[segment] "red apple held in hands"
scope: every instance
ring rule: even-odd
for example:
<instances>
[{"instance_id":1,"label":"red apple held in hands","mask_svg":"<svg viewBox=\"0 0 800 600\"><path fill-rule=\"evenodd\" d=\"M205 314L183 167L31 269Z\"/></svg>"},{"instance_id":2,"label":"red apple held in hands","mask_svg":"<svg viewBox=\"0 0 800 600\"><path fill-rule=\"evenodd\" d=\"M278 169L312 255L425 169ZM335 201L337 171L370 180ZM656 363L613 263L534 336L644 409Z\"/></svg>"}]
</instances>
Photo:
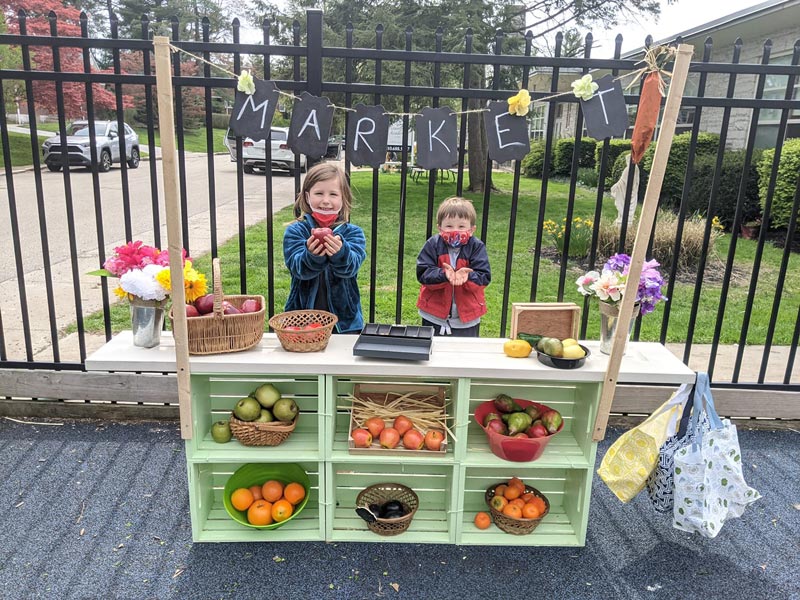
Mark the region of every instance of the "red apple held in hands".
<instances>
[{"instance_id":1,"label":"red apple held in hands","mask_svg":"<svg viewBox=\"0 0 800 600\"><path fill-rule=\"evenodd\" d=\"M424 437L418 430L414 429L409 429L403 436L403 445L406 449L413 450L418 450L422 449L424 442Z\"/></svg>"},{"instance_id":2,"label":"red apple held in hands","mask_svg":"<svg viewBox=\"0 0 800 600\"><path fill-rule=\"evenodd\" d=\"M246 299L242 304L241 308L241 312L246 313L253 313L257 312L261 309L260 302L255 299Z\"/></svg>"},{"instance_id":3,"label":"red apple held in hands","mask_svg":"<svg viewBox=\"0 0 800 600\"><path fill-rule=\"evenodd\" d=\"M214 297L213 293L209 293L199 298L195 301L194 305L197 310L201 315L210 313L213 311L214 303Z\"/></svg>"},{"instance_id":4,"label":"red apple held in hands","mask_svg":"<svg viewBox=\"0 0 800 600\"><path fill-rule=\"evenodd\" d=\"M396 417L393 424L394 430L395 428L402 437L406 432L410 430L414 427L413 421L404 415L399 415L401 416Z\"/></svg>"},{"instance_id":5,"label":"red apple held in hands","mask_svg":"<svg viewBox=\"0 0 800 600\"><path fill-rule=\"evenodd\" d=\"M394 428L385 428L381 433L379 439L381 447L389 449L393 449L399 444L400 440L400 435L398 431Z\"/></svg>"},{"instance_id":6,"label":"red apple held in hands","mask_svg":"<svg viewBox=\"0 0 800 600\"><path fill-rule=\"evenodd\" d=\"M185 305L186 311L186 315L188 318L197 317L201 315L195 306L190 304Z\"/></svg>"},{"instance_id":7,"label":"red apple held in hands","mask_svg":"<svg viewBox=\"0 0 800 600\"><path fill-rule=\"evenodd\" d=\"M328 227L323 227L319 228L313 228L311 231L311 236L321 243L323 243L326 236L333 235L332 229Z\"/></svg>"},{"instance_id":8,"label":"red apple held in hands","mask_svg":"<svg viewBox=\"0 0 800 600\"><path fill-rule=\"evenodd\" d=\"M366 448L371 446L373 437L370 432L365 429L361 428L351 430L351 437L353 440L355 446L361 448Z\"/></svg>"},{"instance_id":9,"label":"red apple held in hands","mask_svg":"<svg viewBox=\"0 0 800 600\"><path fill-rule=\"evenodd\" d=\"M384 420L379 417L371 417L365 421L364 425L367 430L371 433L373 437L377 439L385 428L385 424Z\"/></svg>"},{"instance_id":10,"label":"red apple held in hands","mask_svg":"<svg viewBox=\"0 0 800 600\"><path fill-rule=\"evenodd\" d=\"M438 430L432 429L425 434L424 441L424 445L427 450L434 451L440 451L442 444L444 441L444 436L442 432Z\"/></svg>"}]
</instances>

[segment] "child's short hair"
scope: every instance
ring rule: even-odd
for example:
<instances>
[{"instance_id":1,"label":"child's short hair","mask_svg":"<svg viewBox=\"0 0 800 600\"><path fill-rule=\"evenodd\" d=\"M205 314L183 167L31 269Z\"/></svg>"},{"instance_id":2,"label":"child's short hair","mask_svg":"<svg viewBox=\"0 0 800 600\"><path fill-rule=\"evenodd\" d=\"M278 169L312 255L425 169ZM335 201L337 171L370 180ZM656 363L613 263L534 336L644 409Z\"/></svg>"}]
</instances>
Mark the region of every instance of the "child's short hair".
<instances>
[{"instance_id":1,"label":"child's short hair","mask_svg":"<svg viewBox=\"0 0 800 600\"><path fill-rule=\"evenodd\" d=\"M471 201L462 197L455 196L445 199L440 205L437 212L437 223L440 227L445 218L452 217L469 219L471 226L475 226L477 218L475 209Z\"/></svg>"},{"instance_id":2,"label":"child's short hair","mask_svg":"<svg viewBox=\"0 0 800 600\"><path fill-rule=\"evenodd\" d=\"M294 214L297 219L301 218L304 213L311 214L312 211L306 196L317 183L331 179L337 179L341 191L342 203L342 207L340 213L341 221L345 222L349 221L352 202L352 195L350 187L344 172L338 167L330 163L319 163L308 170L294 205Z\"/></svg>"}]
</instances>

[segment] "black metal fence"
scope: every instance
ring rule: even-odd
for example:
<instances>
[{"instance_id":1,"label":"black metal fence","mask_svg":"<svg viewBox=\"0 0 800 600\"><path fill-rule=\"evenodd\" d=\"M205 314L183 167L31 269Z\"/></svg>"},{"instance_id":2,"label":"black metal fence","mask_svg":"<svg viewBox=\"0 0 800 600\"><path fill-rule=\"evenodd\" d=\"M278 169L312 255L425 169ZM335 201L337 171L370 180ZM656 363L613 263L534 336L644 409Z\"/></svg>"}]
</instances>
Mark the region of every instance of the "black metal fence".
<instances>
[{"instance_id":1,"label":"black metal fence","mask_svg":"<svg viewBox=\"0 0 800 600\"><path fill-rule=\"evenodd\" d=\"M59 36L59 23L51 13L49 35L29 35L26 14L19 12L19 34L0 35L0 46L19 49L22 68L0 70L0 105L10 105L8 82L17 82L29 122L31 170L16 173L12 160L14 129L4 110L0 123L4 161L7 210L0 220L8 234L6 251L13 256L14 269L4 279L3 296L15 299L0 305L0 367L82 370L87 351L84 327L86 288L93 286L78 259L89 256L94 268L105 260L108 245L143 237L140 217L146 215L148 240L158 246L162 243L163 210L159 204L152 42L148 40L149 22L142 20L141 39L120 39L114 18L109 39L89 38L86 15L80 18L81 37ZM716 112L719 138L706 213L712 216L718 199L732 118L746 121L747 131L739 190L722 265L715 263L716 276L710 284L706 254L713 237L711 219L707 219L690 312L678 326L686 329L683 360L691 361L698 313L715 310L714 332L705 369L713 374L722 350L719 341L728 320L733 279L748 281L736 306L744 306L737 347L728 353L733 372L714 385L757 386L761 389L798 390L800 382L792 375L800 330L798 290L790 275L797 259L792 254L800 195L795 191L789 223L775 235L767 228L775 187L788 185L779 179L778 166L784 138L797 121L800 42L795 44L789 60L770 65L771 43L765 44L760 64L740 63L741 41L734 44L732 62L712 62L712 40L690 69L697 88L683 98L684 127L690 134L673 256L678 257L683 249L683 220L687 215L704 115ZM178 22L172 21L173 45L207 60L227 59L234 73L242 69L243 57L260 58L261 78L274 79L281 90L335 96L338 104L394 102L403 114L447 99L463 112L473 103L507 98L518 90L501 82L516 78L515 84L527 88L533 75L550 83L545 90L531 93L535 100L563 90L565 73L611 72L614 76L637 69L636 59L621 59L622 37L617 37L613 59L592 58L592 37L588 35L581 57L563 57L560 37L552 57L534 55L530 33L522 40L522 53L504 54L505 35L497 31L490 54L473 52L473 32L465 31L462 52L443 52L440 29L431 49L417 49L412 28L406 29L404 49L383 48L383 27L376 27L373 47L354 48L352 27L347 28L344 47L325 46L322 12L309 10L305 28L295 21L289 45L271 42L274 26L264 21L262 43L240 43L240 23L234 21L229 42L211 42L208 21L203 20L202 41L178 40ZM576 98L561 96L547 103L544 136L545 149L528 298L509 297L520 203L521 165L514 162L508 238L503 276L492 284L503 287L500 335L508 335L509 302L547 298L575 300L567 291L573 280L567 257L577 192L583 122ZM202 90L201 119L205 124L208 197L201 200L209 220L210 253L216 257L221 241L218 237L218 168L213 154L215 132L212 126L214 90L234 88L236 81L204 64L193 74L185 74L180 53L173 54L183 236L188 250L190 238L183 94L192 89ZM43 177L38 122L42 113L35 89L42 82L53 82L59 134L65 138L69 119L64 94L65 86L81 86L90 130L91 174L77 173L67 165L67 144L58 192L48 197ZM125 90L140 90L137 109L146 115L149 191L131 196L130 167L122 159L117 173L98 173L95 97L97 86L113 86L115 119L120 132L124 128ZM548 203L558 106L572 107L571 135L575 140L564 212L566 226L556 289L548 289L542 279L545 211ZM777 121L774 165L767 178L761 230L756 242L738 245L751 169L756 164L759 117L767 111ZM404 270L409 162L409 117L404 115L398 214L398 248L395 320L401 322L404 288L417 286ZM274 180L268 169L263 185L268 280L265 291L270 313L276 312L274 219ZM606 181L613 167L608 139L601 145L591 245L584 266L595 268L601 257L598 244ZM742 367L754 359L744 351L753 334L749 328L755 312L769 311L765 331L759 331L758 376L742 381ZM372 242L367 254L376 255L381 179L378 169L372 173L371 223L363 224ZM240 158L236 167L237 228L240 241L246 230L244 169ZM462 117L455 192L460 195L466 187L467 119ZM89 198L95 232L91 244L75 217L76 203ZM105 280L99 283L105 338L112 336L109 291ZM366 310L374 321L379 276L371 260ZM74 323L77 350L71 358L62 358L64 320ZM665 342L675 322L670 302L660 312L659 340ZM68 72L61 66L61 51L73 48L81 52L82 68ZM480 236L486 238L493 191L487 186L482 198ZM781 257L765 267L763 254L771 238L783 236ZM428 177L428 233L432 230L433 207L440 197L435 176ZM239 264L242 293L248 288L248 259L245 244L239 243ZM93 71L93 51L111 54L110 72ZM720 95L707 94L708 77L727 78L726 92ZM755 91L749 98L736 88L737 78L755 77ZM719 286L718 302L711 309L702 297L703 287ZM52 69L32 64L33 50L50 53ZM104 189L107 177L120 178L119 195L110 200ZM121 203L120 223L104 220L110 201ZM675 296L677 259L667 275L667 297ZM764 93L766 83L785 82L783 98ZM122 70L123 59L134 57L141 66L141 73ZM779 362L783 377L767 378L769 361ZM470 74L476 67L489 83L476 88ZM759 286L760 276L768 270L773 283L768 291ZM581 334L586 334L590 304L585 301ZM34 317L31 295L47 309ZM54 239L68 242L58 255L50 247ZM54 284L67 279L70 300ZM123 230L110 239L107 231L112 224ZM639 99L630 93L625 99L633 108ZM452 72L460 72L461 85L453 85ZM33 254L41 259L40 269L31 267ZM297 172L292 186L296 194L301 180ZM238 158L242 156L242 139L236 140ZM774 343L776 331L782 333L780 348ZM271 162L270 144L266 144L266 164ZM624 240L627 219L623 219L620 238ZM397 65L389 81L389 64ZM494 166L486 160L487 177ZM640 335L641 319L633 335ZM36 213L33 222L22 218Z\"/></svg>"}]
</instances>

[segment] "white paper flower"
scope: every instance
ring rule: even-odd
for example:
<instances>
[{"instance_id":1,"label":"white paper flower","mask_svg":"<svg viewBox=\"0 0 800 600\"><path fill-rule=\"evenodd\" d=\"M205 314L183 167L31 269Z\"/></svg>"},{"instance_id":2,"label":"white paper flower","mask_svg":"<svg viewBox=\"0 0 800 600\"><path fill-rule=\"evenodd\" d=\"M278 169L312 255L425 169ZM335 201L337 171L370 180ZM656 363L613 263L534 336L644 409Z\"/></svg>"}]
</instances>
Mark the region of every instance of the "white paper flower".
<instances>
[{"instance_id":1,"label":"white paper flower","mask_svg":"<svg viewBox=\"0 0 800 600\"><path fill-rule=\"evenodd\" d=\"M594 82L591 74L587 74L579 79L572 82L571 85L575 96L585 101L589 100L599 88L598 84Z\"/></svg>"},{"instance_id":2,"label":"white paper flower","mask_svg":"<svg viewBox=\"0 0 800 600\"><path fill-rule=\"evenodd\" d=\"M590 287L601 301L606 301L617 302L620 300L625 287L624 282L621 282L617 272L613 271L604 270L600 276Z\"/></svg>"},{"instance_id":3,"label":"white paper flower","mask_svg":"<svg viewBox=\"0 0 800 600\"><path fill-rule=\"evenodd\" d=\"M155 275L167 267L158 265L149 265L141 269L133 269L124 274L120 277L119 286L126 292L145 300L164 300L167 295L167 290L156 280Z\"/></svg>"},{"instance_id":4,"label":"white paper flower","mask_svg":"<svg viewBox=\"0 0 800 600\"><path fill-rule=\"evenodd\" d=\"M237 90L252 96L256 90L254 80L249 70L243 70L238 77Z\"/></svg>"}]
</instances>

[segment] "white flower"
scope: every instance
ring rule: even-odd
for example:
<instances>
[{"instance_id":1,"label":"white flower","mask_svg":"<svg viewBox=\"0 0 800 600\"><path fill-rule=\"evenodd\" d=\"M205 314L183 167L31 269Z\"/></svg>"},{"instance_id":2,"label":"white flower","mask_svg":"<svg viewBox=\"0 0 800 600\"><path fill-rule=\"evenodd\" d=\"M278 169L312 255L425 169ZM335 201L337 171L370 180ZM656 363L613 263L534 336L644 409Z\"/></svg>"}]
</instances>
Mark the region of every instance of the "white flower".
<instances>
[{"instance_id":1,"label":"white flower","mask_svg":"<svg viewBox=\"0 0 800 600\"><path fill-rule=\"evenodd\" d=\"M575 96L585 101L591 99L595 92L599 89L599 85L591 80L593 79L591 74L587 74L579 79L572 82L571 85Z\"/></svg>"},{"instance_id":2,"label":"white flower","mask_svg":"<svg viewBox=\"0 0 800 600\"><path fill-rule=\"evenodd\" d=\"M155 275L167 267L156 265L148 265L141 269L132 269L120 277L119 285L126 292L145 300L164 300L167 295L167 290L156 280Z\"/></svg>"},{"instance_id":3,"label":"white flower","mask_svg":"<svg viewBox=\"0 0 800 600\"><path fill-rule=\"evenodd\" d=\"M600 273L596 271L590 271L583 275L578 278L575 283L576 283L579 292L583 295L588 296L592 294L592 291L589 289L592 284L599 279Z\"/></svg>"},{"instance_id":4,"label":"white flower","mask_svg":"<svg viewBox=\"0 0 800 600\"><path fill-rule=\"evenodd\" d=\"M243 70L238 77L237 90L249 95L253 95L256 91L254 80L249 70Z\"/></svg>"},{"instance_id":5,"label":"white flower","mask_svg":"<svg viewBox=\"0 0 800 600\"><path fill-rule=\"evenodd\" d=\"M613 271L604 270L600 276L590 287L590 288L597 296L601 301L606 301L617 302L620 300L625 287L624 282L621 282L617 272Z\"/></svg>"}]
</instances>

